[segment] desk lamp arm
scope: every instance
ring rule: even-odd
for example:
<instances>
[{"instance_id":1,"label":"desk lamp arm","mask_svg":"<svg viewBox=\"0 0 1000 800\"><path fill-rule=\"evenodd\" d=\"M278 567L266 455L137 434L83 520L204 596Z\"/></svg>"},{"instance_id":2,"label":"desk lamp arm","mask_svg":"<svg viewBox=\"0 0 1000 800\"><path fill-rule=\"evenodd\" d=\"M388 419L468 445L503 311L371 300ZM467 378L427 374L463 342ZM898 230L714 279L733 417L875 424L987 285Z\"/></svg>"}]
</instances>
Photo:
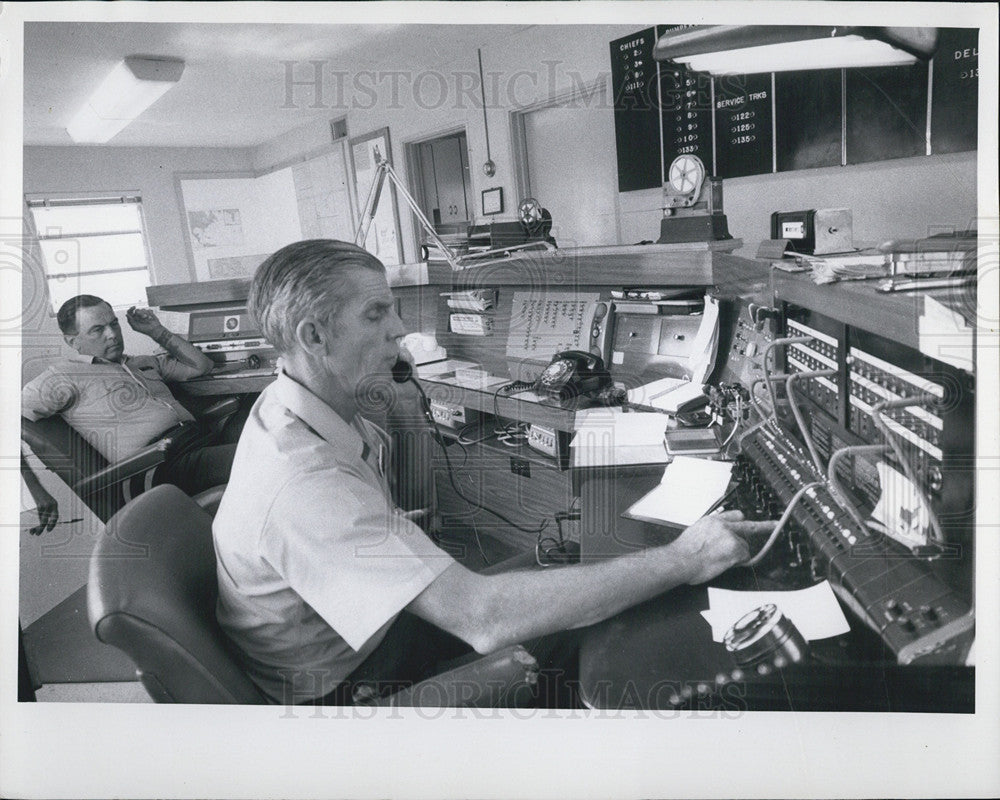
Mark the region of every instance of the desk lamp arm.
<instances>
[{"instance_id":1,"label":"desk lamp arm","mask_svg":"<svg viewBox=\"0 0 1000 800\"><path fill-rule=\"evenodd\" d=\"M376 163L376 173L369 191L355 238L355 244L363 247L376 212L383 187L387 178L404 198L430 239L444 254L453 271L461 268L455 255L439 236L432 225L394 171L386 158L384 158L376 146L374 156Z\"/></svg>"}]
</instances>

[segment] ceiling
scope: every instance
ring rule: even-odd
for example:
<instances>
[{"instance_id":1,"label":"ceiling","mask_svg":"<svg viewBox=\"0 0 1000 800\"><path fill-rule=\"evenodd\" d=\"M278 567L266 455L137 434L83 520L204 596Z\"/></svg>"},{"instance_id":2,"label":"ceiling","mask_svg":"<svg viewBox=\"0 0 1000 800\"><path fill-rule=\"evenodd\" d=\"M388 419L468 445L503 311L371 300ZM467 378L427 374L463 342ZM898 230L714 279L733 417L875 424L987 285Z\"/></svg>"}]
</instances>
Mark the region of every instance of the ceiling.
<instances>
[{"instance_id":1,"label":"ceiling","mask_svg":"<svg viewBox=\"0 0 1000 800\"><path fill-rule=\"evenodd\" d=\"M37 22L24 23L24 143L28 145L70 145L65 125L107 73L127 55L179 57L187 62L181 82L108 143L114 146L178 146L253 147L317 118L333 118L345 110L332 108L338 100L335 72L342 69L351 75L362 70L424 70L453 63L456 52L472 54L462 69L475 68L475 48L494 43L529 26L378 24L310 25L270 24ZM294 89L297 108L286 108L286 61L302 62L294 66L294 80L305 80L314 75L313 60L324 61L323 108L308 108L315 96L311 87Z\"/></svg>"}]
</instances>

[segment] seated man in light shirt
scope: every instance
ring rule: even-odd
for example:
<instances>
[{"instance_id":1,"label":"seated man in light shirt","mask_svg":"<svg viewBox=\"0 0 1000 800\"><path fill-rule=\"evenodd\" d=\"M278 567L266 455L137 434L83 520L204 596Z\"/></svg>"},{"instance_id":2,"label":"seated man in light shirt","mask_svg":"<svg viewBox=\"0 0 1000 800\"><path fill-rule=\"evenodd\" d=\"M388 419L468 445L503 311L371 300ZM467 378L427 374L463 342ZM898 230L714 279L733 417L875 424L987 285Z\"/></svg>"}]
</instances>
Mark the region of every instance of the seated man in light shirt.
<instances>
[{"instance_id":1,"label":"seated man in light shirt","mask_svg":"<svg viewBox=\"0 0 1000 800\"><path fill-rule=\"evenodd\" d=\"M65 341L77 353L53 364L21 389L22 416L32 421L58 414L112 464L131 456L178 426L194 423L194 418L172 395L164 381L184 381L207 374L214 363L190 343L166 329L151 310L130 308L125 317L135 331L150 337L167 352L160 355L126 356L119 320L107 302L93 295L79 295L63 303L56 316ZM161 465L154 474L154 483L173 483L190 494L227 482L235 449L234 444L222 444L192 449Z\"/></svg>"},{"instance_id":2,"label":"seated man in light shirt","mask_svg":"<svg viewBox=\"0 0 1000 800\"><path fill-rule=\"evenodd\" d=\"M748 557L747 535L773 530L774 522L745 522L737 511L700 519L670 544L598 563L485 575L472 572L443 551L393 504L385 472L387 436L360 415L377 376L386 379L400 354L399 341L405 331L395 310L382 263L352 243L313 239L283 247L257 268L247 305L266 338L282 356L282 372L257 400L240 437L231 478L213 524L219 586L218 621L242 653L246 672L273 702L349 704L358 697L351 688L372 681L394 688L435 674L434 656L449 657L459 647L485 654L514 643L525 643L546 672L548 653L565 650L549 646L563 632L597 622L678 585L704 582Z\"/></svg>"}]
</instances>

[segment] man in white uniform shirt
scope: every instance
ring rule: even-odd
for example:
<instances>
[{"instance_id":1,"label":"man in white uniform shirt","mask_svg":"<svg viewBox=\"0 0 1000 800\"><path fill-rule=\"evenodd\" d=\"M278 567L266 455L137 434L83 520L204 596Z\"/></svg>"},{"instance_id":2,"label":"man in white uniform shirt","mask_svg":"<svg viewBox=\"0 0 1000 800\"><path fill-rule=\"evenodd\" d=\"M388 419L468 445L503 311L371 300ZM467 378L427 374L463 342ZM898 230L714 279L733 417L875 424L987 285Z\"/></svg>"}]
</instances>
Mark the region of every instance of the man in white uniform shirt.
<instances>
[{"instance_id":1,"label":"man in white uniform shirt","mask_svg":"<svg viewBox=\"0 0 1000 800\"><path fill-rule=\"evenodd\" d=\"M263 262L254 276L247 305L268 340L282 356L283 371L255 403L239 441L232 475L213 525L220 593L217 612L220 623L242 652L247 673L275 703L350 702L352 684L373 676L392 685L433 675L433 654L454 655L448 641L485 654L505 646L538 638L599 622L628 607L681 584L703 582L749 556L743 536L773 529L773 523L744 521L736 511L701 519L668 545L600 563L487 575L473 573L440 549L394 505L385 475L387 436L357 413L374 376L387 376L400 354L398 341L404 334L380 261L356 245L329 240L311 240L288 245Z\"/></svg>"}]
</instances>

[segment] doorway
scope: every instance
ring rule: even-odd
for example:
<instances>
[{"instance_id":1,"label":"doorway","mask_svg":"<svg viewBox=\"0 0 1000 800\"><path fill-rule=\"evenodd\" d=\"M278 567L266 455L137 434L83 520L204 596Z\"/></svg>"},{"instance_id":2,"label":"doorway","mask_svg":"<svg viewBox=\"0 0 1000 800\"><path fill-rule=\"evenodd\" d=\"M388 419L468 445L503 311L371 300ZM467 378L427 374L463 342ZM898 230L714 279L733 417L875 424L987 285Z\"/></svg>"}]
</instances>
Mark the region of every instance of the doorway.
<instances>
[{"instance_id":1,"label":"doorway","mask_svg":"<svg viewBox=\"0 0 1000 800\"><path fill-rule=\"evenodd\" d=\"M513 112L511 118L518 188L521 197L532 196L553 215L552 235L561 247L572 247L616 244L621 240L618 225L617 167L615 156L615 135L606 82L602 82L540 104Z\"/></svg>"},{"instance_id":2,"label":"doorway","mask_svg":"<svg viewBox=\"0 0 1000 800\"><path fill-rule=\"evenodd\" d=\"M467 138L464 130L407 145L407 162L411 165L410 180L417 203L439 233L443 234L463 232L474 220L475 208L472 198Z\"/></svg>"}]
</instances>

